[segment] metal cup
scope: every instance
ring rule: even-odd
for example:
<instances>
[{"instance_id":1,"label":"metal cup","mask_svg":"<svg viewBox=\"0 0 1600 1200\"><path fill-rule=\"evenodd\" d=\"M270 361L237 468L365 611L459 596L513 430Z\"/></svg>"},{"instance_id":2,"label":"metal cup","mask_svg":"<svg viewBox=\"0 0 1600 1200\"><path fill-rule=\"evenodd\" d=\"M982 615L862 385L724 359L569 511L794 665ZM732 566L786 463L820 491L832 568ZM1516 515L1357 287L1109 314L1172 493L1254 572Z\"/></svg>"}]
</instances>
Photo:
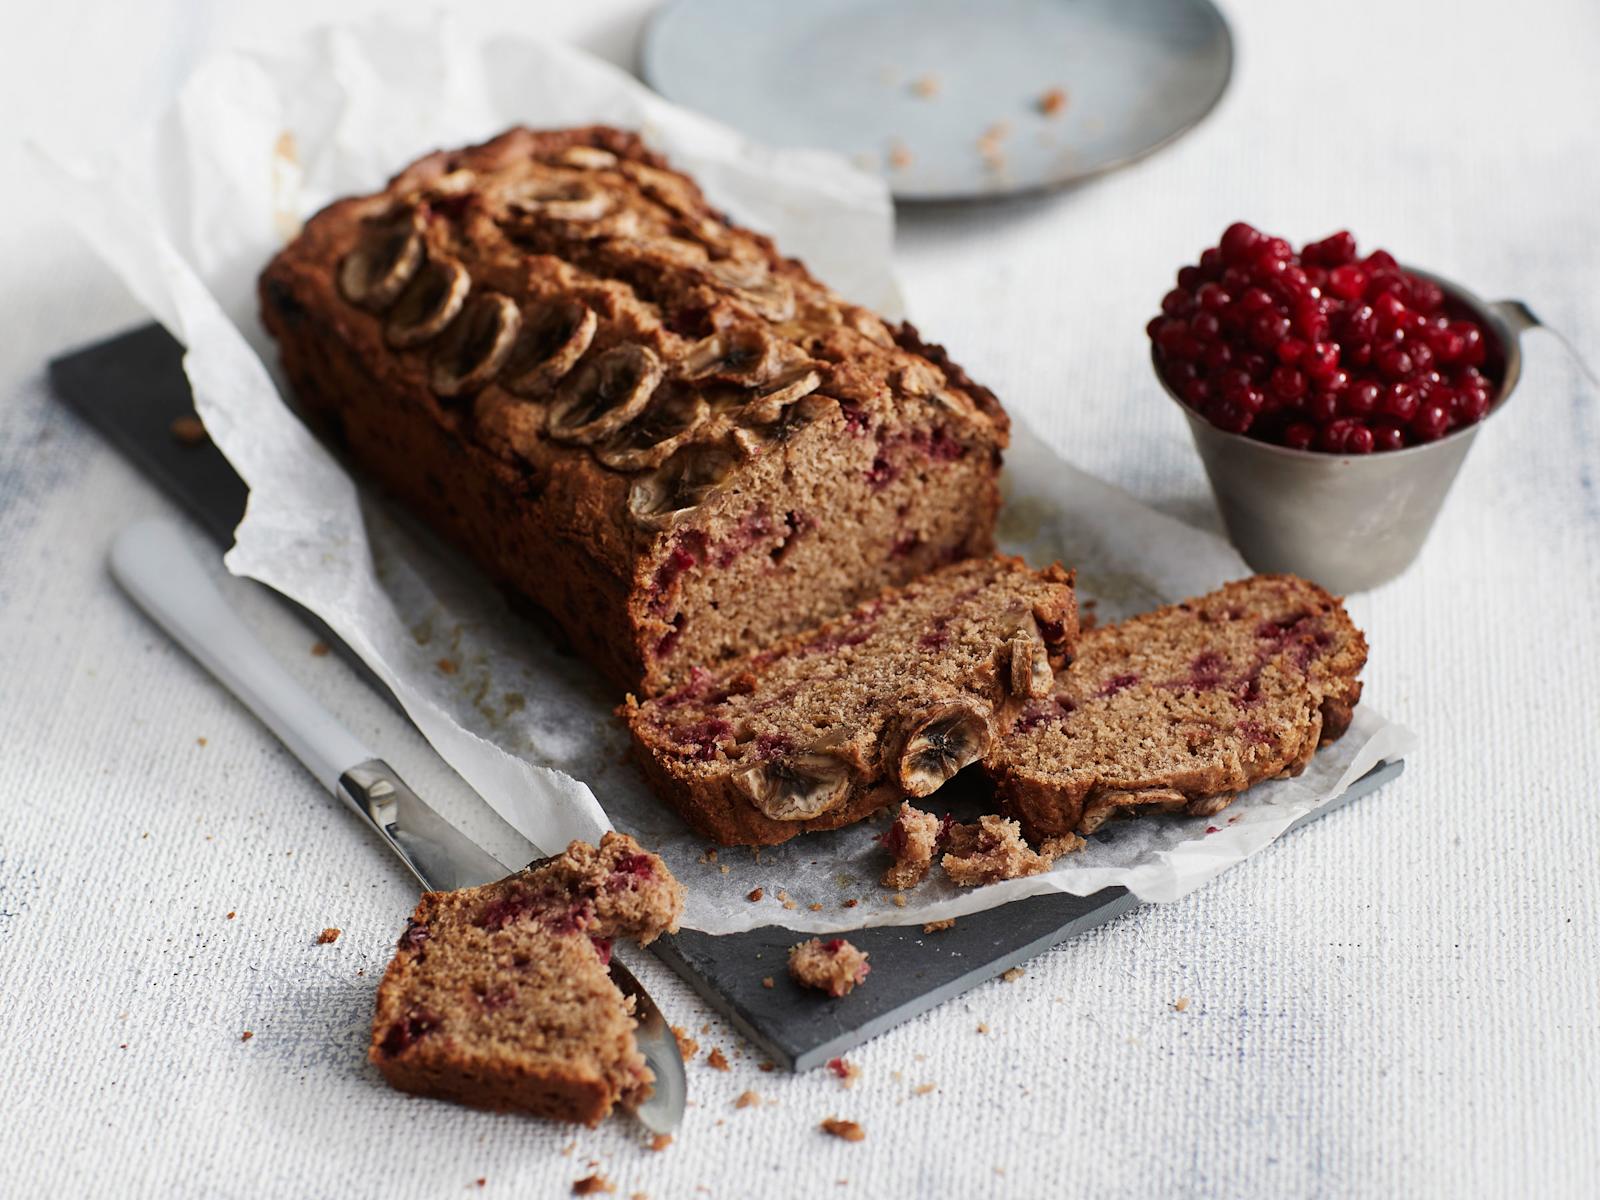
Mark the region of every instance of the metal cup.
<instances>
[{"instance_id":1,"label":"metal cup","mask_svg":"<svg viewBox=\"0 0 1600 1200\"><path fill-rule=\"evenodd\" d=\"M1157 371L1158 381L1186 417L1229 536L1251 567L1258 571L1296 573L1340 594L1370 589L1401 574L1417 556L1466 455L1482 426L1504 408L1521 374L1520 333L1542 324L1521 300L1486 302L1455 283L1408 267L1407 272L1434 281L1446 293L1448 309L1473 318L1486 330L1490 362L1498 360L1500 387L1485 418L1433 442L1400 450L1350 456L1291 449L1220 430L1181 401Z\"/></svg>"}]
</instances>

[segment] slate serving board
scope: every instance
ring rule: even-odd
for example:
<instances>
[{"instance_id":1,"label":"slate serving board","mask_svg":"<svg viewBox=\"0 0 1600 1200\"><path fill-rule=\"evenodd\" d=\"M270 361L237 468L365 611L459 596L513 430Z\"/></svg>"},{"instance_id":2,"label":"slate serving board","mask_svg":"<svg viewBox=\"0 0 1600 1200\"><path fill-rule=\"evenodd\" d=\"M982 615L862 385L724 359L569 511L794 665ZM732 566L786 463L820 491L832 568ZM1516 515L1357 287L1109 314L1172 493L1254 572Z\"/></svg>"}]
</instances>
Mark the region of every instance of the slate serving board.
<instances>
[{"instance_id":1,"label":"slate serving board","mask_svg":"<svg viewBox=\"0 0 1600 1200\"><path fill-rule=\"evenodd\" d=\"M1046 894L962 918L949 930L925 936L920 925L872 928L851 934L851 940L871 955L871 984L840 1000L822 1000L797 988L785 974L787 949L798 937L780 926L714 937L692 931L659 939L651 949L774 1063L790 1071L806 1070L1081 933L1135 908L1139 902L1123 888L1112 888L1087 897ZM225 548L243 514L247 490L221 453L212 444L184 445L170 431L174 419L194 412L179 345L163 328L150 324L51 361L50 375L56 394L170 495ZM1301 820L1306 823L1396 778L1405 767L1403 760L1379 764L1344 793ZM387 697L387 690L320 619L296 605L299 617ZM773 977L774 988L764 988L762 978Z\"/></svg>"}]
</instances>

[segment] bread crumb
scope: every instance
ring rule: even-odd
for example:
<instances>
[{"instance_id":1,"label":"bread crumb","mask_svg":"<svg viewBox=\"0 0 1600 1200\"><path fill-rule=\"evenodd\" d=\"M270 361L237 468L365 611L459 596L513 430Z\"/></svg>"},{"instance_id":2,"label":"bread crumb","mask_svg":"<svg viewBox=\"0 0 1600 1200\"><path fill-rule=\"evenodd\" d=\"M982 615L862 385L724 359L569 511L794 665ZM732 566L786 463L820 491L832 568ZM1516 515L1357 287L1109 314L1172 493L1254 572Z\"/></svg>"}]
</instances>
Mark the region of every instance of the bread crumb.
<instances>
[{"instance_id":1,"label":"bread crumb","mask_svg":"<svg viewBox=\"0 0 1600 1200\"><path fill-rule=\"evenodd\" d=\"M827 1069L839 1078L845 1088L852 1088L855 1081L862 1075L862 1069L857 1065L849 1062L840 1056L829 1060L826 1065Z\"/></svg>"},{"instance_id":2,"label":"bread crumb","mask_svg":"<svg viewBox=\"0 0 1600 1200\"><path fill-rule=\"evenodd\" d=\"M735 1099L734 1104L735 1108L742 1109L759 1105L761 1101L759 1094L752 1090L746 1090Z\"/></svg>"},{"instance_id":3,"label":"bread crumb","mask_svg":"<svg viewBox=\"0 0 1600 1200\"><path fill-rule=\"evenodd\" d=\"M820 902L813 902L808 905L808 909L811 911L821 911L823 907Z\"/></svg>"},{"instance_id":4,"label":"bread crumb","mask_svg":"<svg viewBox=\"0 0 1600 1200\"><path fill-rule=\"evenodd\" d=\"M475 1180L475 1185L480 1188L486 1187L486 1177L480 1177Z\"/></svg>"},{"instance_id":5,"label":"bread crumb","mask_svg":"<svg viewBox=\"0 0 1600 1200\"><path fill-rule=\"evenodd\" d=\"M889 166L894 170L903 170L908 168L912 165L914 158L908 147L902 143L896 142L891 145L888 155Z\"/></svg>"},{"instance_id":6,"label":"bread crumb","mask_svg":"<svg viewBox=\"0 0 1600 1200\"><path fill-rule=\"evenodd\" d=\"M570 1141L561 1151L562 1156L566 1157L570 1157L575 1149L576 1145L576 1141Z\"/></svg>"},{"instance_id":7,"label":"bread crumb","mask_svg":"<svg viewBox=\"0 0 1600 1200\"><path fill-rule=\"evenodd\" d=\"M927 1095L937 1090L937 1085L931 1082L927 1082L916 1086L913 1090L913 1094L919 1096Z\"/></svg>"},{"instance_id":8,"label":"bread crumb","mask_svg":"<svg viewBox=\"0 0 1600 1200\"><path fill-rule=\"evenodd\" d=\"M825 992L835 998L843 997L865 980L870 971L868 956L843 938L832 938L826 941L815 937L790 947L787 965L791 976L798 984Z\"/></svg>"},{"instance_id":9,"label":"bread crumb","mask_svg":"<svg viewBox=\"0 0 1600 1200\"><path fill-rule=\"evenodd\" d=\"M190 447L202 445L209 440L208 432L199 418L192 414L184 414L174 419L168 428L173 438L182 445Z\"/></svg>"},{"instance_id":10,"label":"bread crumb","mask_svg":"<svg viewBox=\"0 0 1600 1200\"><path fill-rule=\"evenodd\" d=\"M698 1053L699 1045L695 1038L680 1026L674 1025L672 1029L679 1046L680 1055L685 1061L692 1060Z\"/></svg>"},{"instance_id":11,"label":"bread crumb","mask_svg":"<svg viewBox=\"0 0 1600 1200\"><path fill-rule=\"evenodd\" d=\"M310 652L313 657L326 657L330 652L330 646L325 642L318 640L311 645Z\"/></svg>"},{"instance_id":12,"label":"bread crumb","mask_svg":"<svg viewBox=\"0 0 1600 1200\"><path fill-rule=\"evenodd\" d=\"M572 1187L572 1194L582 1196L602 1194L614 1194L615 1188L603 1175L593 1174L582 1179L575 1181Z\"/></svg>"},{"instance_id":13,"label":"bread crumb","mask_svg":"<svg viewBox=\"0 0 1600 1200\"><path fill-rule=\"evenodd\" d=\"M707 1056L706 1062L709 1067L716 1070L725 1072L731 1069L729 1063L720 1047L714 1047Z\"/></svg>"},{"instance_id":14,"label":"bread crumb","mask_svg":"<svg viewBox=\"0 0 1600 1200\"><path fill-rule=\"evenodd\" d=\"M947 930L954 927L956 923L956 918L950 918L924 923L923 928L924 934L930 934Z\"/></svg>"},{"instance_id":15,"label":"bread crumb","mask_svg":"<svg viewBox=\"0 0 1600 1200\"><path fill-rule=\"evenodd\" d=\"M759 1070L765 1073L772 1073L776 1068L776 1064L770 1060L763 1060L758 1066Z\"/></svg>"},{"instance_id":16,"label":"bread crumb","mask_svg":"<svg viewBox=\"0 0 1600 1200\"><path fill-rule=\"evenodd\" d=\"M252 1030L246 1030L242 1032L240 1040L244 1042L252 1039L254 1035Z\"/></svg>"},{"instance_id":17,"label":"bread crumb","mask_svg":"<svg viewBox=\"0 0 1600 1200\"><path fill-rule=\"evenodd\" d=\"M746 894L746 899L751 902L758 902L762 900L764 896L764 889L761 887L757 887Z\"/></svg>"},{"instance_id":18,"label":"bread crumb","mask_svg":"<svg viewBox=\"0 0 1600 1200\"><path fill-rule=\"evenodd\" d=\"M656 1133L652 1138L649 1144L649 1148L653 1151L658 1152L662 1151L672 1144L673 1140L673 1135L669 1133Z\"/></svg>"},{"instance_id":19,"label":"bread crumb","mask_svg":"<svg viewBox=\"0 0 1600 1200\"><path fill-rule=\"evenodd\" d=\"M1074 833L1069 833L1048 839L1041 843L1038 852L1040 856L1050 860L1081 850L1086 844L1084 838Z\"/></svg>"},{"instance_id":20,"label":"bread crumb","mask_svg":"<svg viewBox=\"0 0 1600 1200\"><path fill-rule=\"evenodd\" d=\"M321 945L330 944L337 941L343 930L333 927L329 927L322 930L318 935L316 939L316 944Z\"/></svg>"},{"instance_id":21,"label":"bread crumb","mask_svg":"<svg viewBox=\"0 0 1600 1200\"><path fill-rule=\"evenodd\" d=\"M730 867L726 864L719 865L719 870L722 875L726 875L730 874Z\"/></svg>"},{"instance_id":22,"label":"bread crumb","mask_svg":"<svg viewBox=\"0 0 1600 1200\"><path fill-rule=\"evenodd\" d=\"M843 901L842 907L851 908L855 907L859 904L859 900L856 898L850 898Z\"/></svg>"},{"instance_id":23,"label":"bread crumb","mask_svg":"<svg viewBox=\"0 0 1600 1200\"><path fill-rule=\"evenodd\" d=\"M204 748L208 743L208 739L204 736L198 736L196 739L197 746Z\"/></svg>"},{"instance_id":24,"label":"bread crumb","mask_svg":"<svg viewBox=\"0 0 1600 1200\"><path fill-rule=\"evenodd\" d=\"M1060 87L1054 87L1049 89L1041 95L1038 101L1038 108L1043 115L1051 117L1057 116L1066 109L1068 97L1066 91Z\"/></svg>"},{"instance_id":25,"label":"bread crumb","mask_svg":"<svg viewBox=\"0 0 1600 1200\"><path fill-rule=\"evenodd\" d=\"M798 907L794 901L785 899L782 903L782 907L788 910L793 910Z\"/></svg>"},{"instance_id":26,"label":"bread crumb","mask_svg":"<svg viewBox=\"0 0 1600 1200\"><path fill-rule=\"evenodd\" d=\"M830 1117L824 1119L821 1123L821 1130L839 1139L851 1142L862 1142L865 1138L865 1131L857 1122Z\"/></svg>"},{"instance_id":27,"label":"bread crumb","mask_svg":"<svg viewBox=\"0 0 1600 1200\"><path fill-rule=\"evenodd\" d=\"M905 908L907 901L903 893L896 893L893 898L893 903L898 907Z\"/></svg>"},{"instance_id":28,"label":"bread crumb","mask_svg":"<svg viewBox=\"0 0 1600 1200\"><path fill-rule=\"evenodd\" d=\"M441 658L437 660L435 665L439 672L446 675L452 675L456 674L458 670L458 666L453 660L446 658Z\"/></svg>"},{"instance_id":29,"label":"bread crumb","mask_svg":"<svg viewBox=\"0 0 1600 1200\"><path fill-rule=\"evenodd\" d=\"M941 85L937 75L927 74L916 78L911 85L911 92L919 98L929 99L938 95Z\"/></svg>"},{"instance_id":30,"label":"bread crumb","mask_svg":"<svg viewBox=\"0 0 1600 1200\"><path fill-rule=\"evenodd\" d=\"M762 987L769 990L775 988L775 982L773 977L769 976L762 979Z\"/></svg>"},{"instance_id":31,"label":"bread crumb","mask_svg":"<svg viewBox=\"0 0 1600 1200\"><path fill-rule=\"evenodd\" d=\"M230 910L226 915L226 919L231 920L236 919L236 911Z\"/></svg>"},{"instance_id":32,"label":"bread crumb","mask_svg":"<svg viewBox=\"0 0 1600 1200\"><path fill-rule=\"evenodd\" d=\"M976 1031L980 1034L986 1034L990 1032L990 1028L986 1022L980 1022L976 1027Z\"/></svg>"},{"instance_id":33,"label":"bread crumb","mask_svg":"<svg viewBox=\"0 0 1600 1200\"><path fill-rule=\"evenodd\" d=\"M1025 973L1024 969L1020 967L1012 967L1001 974L1000 978L1005 982L1010 983L1016 982L1024 977Z\"/></svg>"},{"instance_id":34,"label":"bread crumb","mask_svg":"<svg viewBox=\"0 0 1600 1200\"><path fill-rule=\"evenodd\" d=\"M1174 1010L1180 1013L1186 1011L1190 1003L1189 997L1185 996L1177 999L1173 1002L1172 1006Z\"/></svg>"}]
</instances>

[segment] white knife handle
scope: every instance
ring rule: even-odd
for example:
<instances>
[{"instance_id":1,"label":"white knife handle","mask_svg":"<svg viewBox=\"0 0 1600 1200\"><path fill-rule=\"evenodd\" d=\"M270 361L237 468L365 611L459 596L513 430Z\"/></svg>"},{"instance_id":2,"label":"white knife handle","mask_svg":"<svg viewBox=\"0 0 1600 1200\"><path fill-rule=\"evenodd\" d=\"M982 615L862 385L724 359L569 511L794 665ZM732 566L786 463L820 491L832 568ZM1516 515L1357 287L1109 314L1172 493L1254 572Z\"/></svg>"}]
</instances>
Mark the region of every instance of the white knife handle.
<instances>
[{"instance_id":1,"label":"white knife handle","mask_svg":"<svg viewBox=\"0 0 1600 1200\"><path fill-rule=\"evenodd\" d=\"M109 559L112 576L141 608L251 710L332 793L349 802L339 783L343 773L376 756L282 668L224 601L172 522L149 518L130 525L115 538Z\"/></svg>"}]
</instances>

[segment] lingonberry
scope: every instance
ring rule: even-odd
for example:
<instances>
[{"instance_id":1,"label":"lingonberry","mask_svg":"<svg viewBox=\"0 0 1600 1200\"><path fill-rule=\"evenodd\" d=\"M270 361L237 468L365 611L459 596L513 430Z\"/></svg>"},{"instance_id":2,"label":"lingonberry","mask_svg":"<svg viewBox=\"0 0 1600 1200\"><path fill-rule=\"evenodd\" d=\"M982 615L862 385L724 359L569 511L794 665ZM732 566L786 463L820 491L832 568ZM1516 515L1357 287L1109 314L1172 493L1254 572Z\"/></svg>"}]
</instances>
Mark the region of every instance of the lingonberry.
<instances>
[{"instance_id":1,"label":"lingonberry","mask_svg":"<svg viewBox=\"0 0 1600 1200\"><path fill-rule=\"evenodd\" d=\"M1420 407L1410 422L1410 428L1414 436L1420 441L1427 442L1436 440L1446 432L1449 420L1448 413L1442 405L1431 402Z\"/></svg>"},{"instance_id":2,"label":"lingonberry","mask_svg":"<svg viewBox=\"0 0 1600 1200\"><path fill-rule=\"evenodd\" d=\"M1381 421L1373 424L1374 450L1379 451L1397 450L1404 448L1406 444L1405 432L1399 425L1386 421Z\"/></svg>"},{"instance_id":3,"label":"lingonberry","mask_svg":"<svg viewBox=\"0 0 1600 1200\"><path fill-rule=\"evenodd\" d=\"M1237 222L1192 265L1184 265L1147 328L1160 372L1173 393L1220 428L1295 448L1354 454L1393 450L1431 440L1483 418L1492 406L1500 360L1481 325L1463 317L1438 284L1407 272L1385 251L1359 256L1355 240L1346 230L1307 244L1298 255L1287 241Z\"/></svg>"}]
</instances>

